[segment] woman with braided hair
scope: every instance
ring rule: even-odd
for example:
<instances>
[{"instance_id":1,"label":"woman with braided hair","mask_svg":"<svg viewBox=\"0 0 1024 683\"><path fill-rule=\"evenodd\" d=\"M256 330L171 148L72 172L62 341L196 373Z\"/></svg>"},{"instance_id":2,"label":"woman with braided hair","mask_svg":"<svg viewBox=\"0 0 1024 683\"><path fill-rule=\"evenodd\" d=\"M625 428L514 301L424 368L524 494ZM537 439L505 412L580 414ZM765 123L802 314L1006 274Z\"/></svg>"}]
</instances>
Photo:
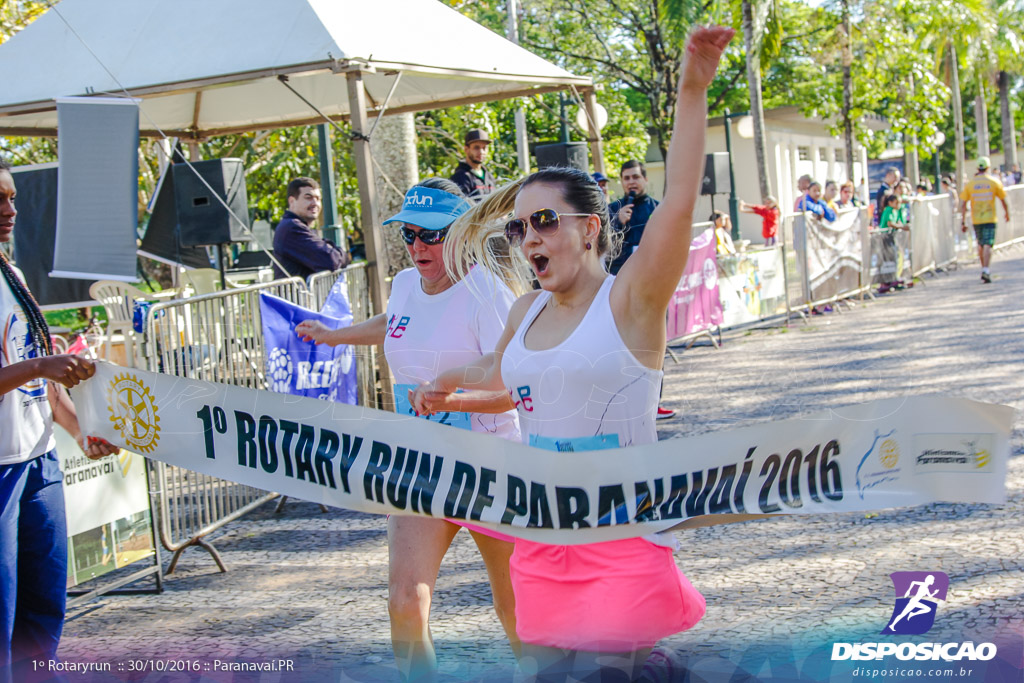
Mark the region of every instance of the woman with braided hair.
<instances>
[{"instance_id":1,"label":"woman with braided hair","mask_svg":"<svg viewBox=\"0 0 1024 683\"><path fill-rule=\"evenodd\" d=\"M75 408L63 387L71 387L95 374L93 362L73 355L54 355L47 325L21 274L0 251L0 469L0 681L30 680L33 660L55 660L64 619L67 572L66 529L62 477L53 434L54 420L72 435L88 457L95 459L117 452L117 448L100 439L82 437ZM0 244L11 241L16 216L14 179L8 163L0 159Z\"/></svg>"}]
</instances>

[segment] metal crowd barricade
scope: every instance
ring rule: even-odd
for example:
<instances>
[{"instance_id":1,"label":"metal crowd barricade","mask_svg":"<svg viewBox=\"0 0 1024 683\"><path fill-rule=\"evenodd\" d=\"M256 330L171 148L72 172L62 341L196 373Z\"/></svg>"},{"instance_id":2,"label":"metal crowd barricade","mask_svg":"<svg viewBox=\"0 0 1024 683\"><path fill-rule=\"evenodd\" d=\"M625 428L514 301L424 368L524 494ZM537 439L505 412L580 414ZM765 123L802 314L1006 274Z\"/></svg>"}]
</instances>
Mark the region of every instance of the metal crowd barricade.
<instances>
[{"instance_id":1,"label":"metal crowd barricade","mask_svg":"<svg viewBox=\"0 0 1024 683\"><path fill-rule=\"evenodd\" d=\"M850 218L852 209L841 211L854 223L847 234L855 236L857 242L843 245L841 241L830 242L821 235L812 238L806 215L794 214L783 217L783 243L790 248L787 257L787 286L790 310L804 315L815 307L851 299L868 291L870 282L865 279L871 254L868 244L869 240L868 208L860 207L855 217Z\"/></svg>"},{"instance_id":2,"label":"metal crowd barricade","mask_svg":"<svg viewBox=\"0 0 1024 683\"><path fill-rule=\"evenodd\" d=\"M264 367L265 352L259 305L259 293L267 292L301 305L308 305L308 293L300 278L292 278L173 301L156 303L150 306L146 329L145 352L150 371L172 375L262 389L266 386ZM162 545L174 554L167 573L172 573L183 551L189 546L198 545L209 552L222 571L226 568L215 548L203 537L273 498L276 494L154 461L148 461L158 487L154 495L159 513L159 535Z\"/></svg>"},{"instance_id":3,"label":"metal crowd barricade","mask_svg":"<svg viewBox=\"0 0 1024 683\"><path fill-rule=\"evenodd\" d=\"M927 272L935 272L956 263L957 257L957 244L955 220L952 203L948 194L912 199L910 209L911 250L913 255L913 268L912 273L915 277Z\"/></svg>"},{"instance_id":4,"label":"metal crowd barricade","mask_svg":"<svg viewBox=\"0 0 1024 683\"><path fill-rule=\"evenodd\" d=\"M1002 207L997 201L996 212L997 216L996 243L995 248L1002 248L1013 245L1024 243L1024 185L1014 185L1006 188L1006 200L1010 210L1010 220L1008 224L1003 214Z\"/></svg>"},{"instance_id":5,"label":"metal crowd barricade","mask_svg":"<svg viewBox=\"0 0 1024 683\"><path fill-rule=\"evenodd\" d=\"M324 304L331 289L341 274L345 274L349 303L353 316L353 325L371 318L372 305L370 299L366 262L360 262L339 270L313 274L307 280L310 300L309 309L320 310ZM379 408L376 377L376 346L367 346L355 348L358 381L357 394L359 404Z\"/></svg>"}]
</instances>

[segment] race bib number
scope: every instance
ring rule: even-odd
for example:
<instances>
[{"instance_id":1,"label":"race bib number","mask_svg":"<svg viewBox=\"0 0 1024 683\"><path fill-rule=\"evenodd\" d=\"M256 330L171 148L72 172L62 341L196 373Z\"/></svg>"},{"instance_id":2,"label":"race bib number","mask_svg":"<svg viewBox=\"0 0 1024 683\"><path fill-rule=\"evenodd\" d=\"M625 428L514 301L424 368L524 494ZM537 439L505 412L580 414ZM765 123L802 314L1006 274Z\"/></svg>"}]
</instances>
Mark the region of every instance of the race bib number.
<instances>
[{"instance_id":1,"label":"race bib number","mask_svg":"<svg viewBox=\"0 0 1024 683\"><path fill-rule=\"evenodd\" d=\"M556 438L535 435L530 435L529 442L530 446L558 452L591 451L618 448L619 444L618 434L597 435L584 437Z\"/></svg>"},{"instance_id":2,"label":"race bib number","mask_svg":"<svg viewBox=\"0 0 1024 683\"><path fill-rule=\"evenodd\" d=\"M471 430L471 419L469 413L461 412L440 412L432 415L423 415L418 417L434 422L467 430ZM395 384L394 392L397 414L417 415L409 400L409 392L415 389L417 385L407 384Z\"/></svg>"}]
</instances>

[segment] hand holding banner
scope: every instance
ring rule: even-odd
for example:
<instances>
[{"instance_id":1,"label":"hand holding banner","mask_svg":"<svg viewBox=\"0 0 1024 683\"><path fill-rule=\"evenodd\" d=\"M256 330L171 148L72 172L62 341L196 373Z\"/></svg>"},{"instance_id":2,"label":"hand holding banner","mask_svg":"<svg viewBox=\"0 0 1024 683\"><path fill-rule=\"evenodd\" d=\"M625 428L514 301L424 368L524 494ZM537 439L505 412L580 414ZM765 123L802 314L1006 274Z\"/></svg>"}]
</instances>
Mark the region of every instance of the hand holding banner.
<instances>
[{"instance_id":1,"label":"hand holding banner","mask_svg":"<svg viewBox=\"0 0 1024 683\"><path fill-rule=\"evenodd\" d=\"M879 509L940 501L1000 503L1003 499L1013 411L1010 407L932 396L878 401L816 415L630 448L556 454L498 438L371 409L146 372L98 362L95 376L71 390L83 430L163 462L312 502L379 514L414 514L465 520L521 538L552 544L580 544L641 536L668 529L693 516L728 513L805 514Z\"/></svg>"}]
</instances>

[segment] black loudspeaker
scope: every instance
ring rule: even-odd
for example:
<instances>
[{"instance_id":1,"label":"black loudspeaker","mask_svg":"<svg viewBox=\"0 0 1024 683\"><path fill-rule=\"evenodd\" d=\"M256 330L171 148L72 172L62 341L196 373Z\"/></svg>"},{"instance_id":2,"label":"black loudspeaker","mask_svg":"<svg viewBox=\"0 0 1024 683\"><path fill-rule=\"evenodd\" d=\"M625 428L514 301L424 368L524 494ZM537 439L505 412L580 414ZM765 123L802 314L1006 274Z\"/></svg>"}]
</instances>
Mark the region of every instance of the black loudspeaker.
<instances>
[{"instance_id":1,"label":"black loudspeaker","mask_svg":"<svg viewBox=\"0 0 1024 683\"><path fill-rule=\"evenodd\" d=\"M587 143L581 142L569 142L540 145L535 146L535 154L539 169L555 166L571 167L589 173Z\"/></svg>"},{"instance_id":2,"label":"black loudspeaker","mask_svg":"<svg viewBox=\"0 0 1024 683\"><path fill-rule=\"evenodd\" d=\"M197 246L223 244L234 242L251 241L252 237L248 230L248 211L244 169L240 159L228 158L194 162L191 170L186 164L175 164L173 170L176 208L181 246ZM231 212L245 223L244 227L232 217ZM230 207L231 213L226 209L218 197ZM209 188L197 177L197 173L208 184Z\"/></svg>"},{"instance_id":3,"label":"black loudspeaker","mask_svg":"<svg viewBox=\"0 0 1024 683\"><path fill-rule=\"evenodd\" d=\"M727 152L707 154L701 188L701 195L728 194L732 190L729 175L729 156Z\"/></svg>"}]
</instances>

